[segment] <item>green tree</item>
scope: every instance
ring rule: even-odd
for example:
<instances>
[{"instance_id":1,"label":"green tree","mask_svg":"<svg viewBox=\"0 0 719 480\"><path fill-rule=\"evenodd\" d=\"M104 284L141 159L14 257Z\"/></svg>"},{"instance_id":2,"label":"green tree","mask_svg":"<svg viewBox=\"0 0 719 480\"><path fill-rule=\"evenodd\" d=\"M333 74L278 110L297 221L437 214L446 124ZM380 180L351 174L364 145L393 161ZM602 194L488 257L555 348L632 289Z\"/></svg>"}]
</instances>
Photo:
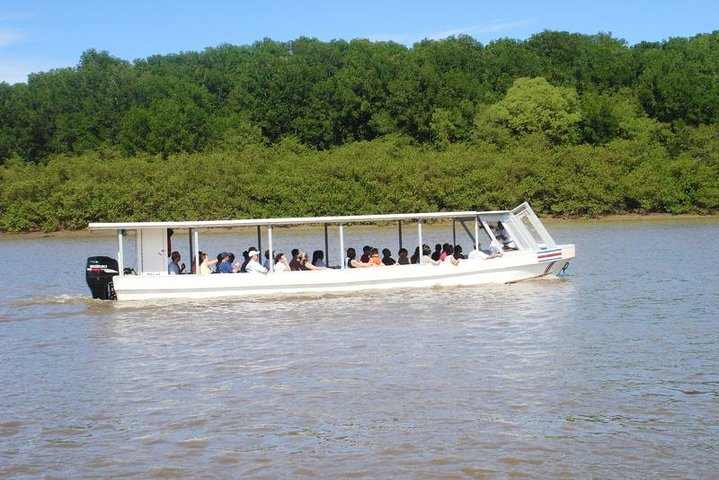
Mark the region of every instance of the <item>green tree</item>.
<instances>
[{"instance_id":1,"label":"green tree","mask_svg":"<svg viewBox=\"0 0 719 480\"><path fill-rule=\"evenodd\" d=\"M578 139L578 126L581 119L578 97L573 89L565 87L553 87L542 77L533 79L527 78L521 78L516 80L508 91L504 99L490 107L489 117L491 121L507 129L515 136L519 137L535 134L540 134L554 144L572 144Z\"/></svg>"}]
</instances>

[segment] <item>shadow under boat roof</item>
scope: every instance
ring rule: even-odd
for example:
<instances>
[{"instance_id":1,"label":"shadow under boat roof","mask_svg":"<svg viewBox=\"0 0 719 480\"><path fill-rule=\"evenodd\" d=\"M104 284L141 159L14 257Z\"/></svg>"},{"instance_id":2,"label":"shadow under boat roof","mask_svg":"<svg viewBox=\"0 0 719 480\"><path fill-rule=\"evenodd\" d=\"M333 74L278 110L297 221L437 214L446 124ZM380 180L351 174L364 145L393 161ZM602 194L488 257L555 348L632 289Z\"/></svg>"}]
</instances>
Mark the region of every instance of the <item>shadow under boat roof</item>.
<instances>
[{"instance_id":1,"label":"shadow under boat roof","mask_svg":"<svg viewBox=\"0 0 719 480\"><path fill-rule=\"evenodd\" d=\"M131 222L93 223L88 224L89 230L112 230L121 229L130 230L156 228L189 229L222 228L257 226L272 226L314 224L339 224L402 221L406 220L415 221L443 219L465 220L474 219L478 216L502 216L511 214L511 210L498 210L494 211L472 211L438 212L403 214L356 215L340 216L294 217L255 219L221 220L197 221Z\"/></svg>"}]
</instances>

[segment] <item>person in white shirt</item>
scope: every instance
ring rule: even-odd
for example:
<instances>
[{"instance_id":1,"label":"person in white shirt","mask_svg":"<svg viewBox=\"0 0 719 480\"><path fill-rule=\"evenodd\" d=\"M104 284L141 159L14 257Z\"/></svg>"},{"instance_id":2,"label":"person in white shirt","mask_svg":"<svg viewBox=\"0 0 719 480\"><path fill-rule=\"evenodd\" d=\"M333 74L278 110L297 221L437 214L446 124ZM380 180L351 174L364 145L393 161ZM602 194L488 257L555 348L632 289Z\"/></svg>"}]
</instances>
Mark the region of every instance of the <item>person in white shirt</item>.
<instances>
[{"instance_id":1,"label":"person in white shirt","mask_svg":"<svg viewBox=\"0 0 719 480\"><path fill-rule=\"evenodd\" d=\"M277 253L274 258L274 272L288 272L291 270L287 259L284 253Z\"/></svg>"},{"instance_id":2,"label":"person in white shirt","mask_svg":"<svg viewBox=\"0 0 719 480\"><path fill-rule=\"evenodd\" d=\"M255 250L250 250L248 253L249 260L245 268L247 273L257 273L266 274L269 270L260 264L258 260L259 256L259 252Z\"/></svg>"},{"instance_id":3,"label":"person in white shirt","mask_svg":"<svg viewBox=\"0 0 719 480\"><path fill-rule=\"evenodd\" d=\"M183 273L186 267L184 263L180 264L181 256L178 251L171 252L171 261L168 265L168 275L178 275Z\"/></svg>"},{"instance_id":4,"label":"person in white shirt","mask_svg":"<svg viewBox=\"0 0 719 480\"><path fill-rule=\"evenodd\" d=\"M480 250L481 244L478 244L472 252L468 255L468 259L478 259L483 260L501 257L503 253L493 251L489 255Z\"/></svg>"}]
</instances>

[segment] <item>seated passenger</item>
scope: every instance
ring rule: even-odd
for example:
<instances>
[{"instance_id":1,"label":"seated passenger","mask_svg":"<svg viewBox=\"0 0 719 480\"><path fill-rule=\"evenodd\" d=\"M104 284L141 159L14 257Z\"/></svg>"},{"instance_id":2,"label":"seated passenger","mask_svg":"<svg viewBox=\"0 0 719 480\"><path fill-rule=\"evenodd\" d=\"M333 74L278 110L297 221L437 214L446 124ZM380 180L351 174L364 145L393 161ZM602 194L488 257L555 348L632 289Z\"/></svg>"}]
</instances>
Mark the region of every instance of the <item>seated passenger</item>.
<instances>
[{"instance_id":1,"label":"seated passenger","mask_svg":"<svg viewBox=\"0 0 719 480\"><path fill-rule=\"evenodd\" d=\"M262 265L265 268L269 271L270 267L270 253L269 249L266 249L264 253L264 257Z\"/></svg>"},{"instance_id":2,"label":"seated passenger","mask_svg":"<svg viewBox=\"0 0 719 480\"><path fill-rule=\"evenodd\" d=\"M408 250L405 248L400 248L398 251L398 257L397 264L402 265L408 265L410 264L410 260L408 257Z\"/></svg>"},{"instance_id":3,"label":"seated passenger","mask_svg":"<svg viewBox=\"0 0 719 480\"><path fill-rule=\"evenodd\" d=\"M436 245L435 243L435 250L432 254L431 256L433 260L439 260L443 249L441 244L437 243Z\"/></svg>"},{"instance_id":4,"label":"seated passenger","mask_svg":"<svg viewBox=\"0 0 719 480\"><path fill-rule=\"evenodd\" d=\"M422 252L421 263L424 264L439 265L443 262L439 261L436 261L431 258L431 255L432 251L429 246L425 244L422 248Z\"/></svg>"},{"instance_id":5,"label":"seated passenger","mask_svg":"<svg viewBox=\"0 0 719 480\"><path fill-rule=\"evenodd\" d=\"M259 251L252 249L248 251L248 261L245 268L247 273L258 273L265 274L269 271L259 263Z\"/></svg>"},{"instance_id":6,"label":"seated passenger","mask_svg":"<svg viewBox=\"0 0 719 480\"><path fill-rule=\"evenodd\" d=\"M418 245L415 249L413 254L410 259L411 264L419 264L420 262L420 250Z\"/></svg>"},{"instance_id":7,"label":"seated passenger","mask_svg":"<svg viewBox=\"0 0 719 480\"><path fill-rule=\"evenodd\" d=\"M369 261L371 251L372 247L365 245L363 248L363 253L360 259L361 263L368 263Z\"/></svg>"},{"instance_id":8,"label":"seated passenger","mask_svg":"<svg viewBox=\"0 0 719 480\"><path fill-rule=\"evenodd\" d=\"M221 261L218 265L217 269L218 273L235 273L238 271L238 267L232 264L231 258L232 254L227 252L220 253Z\"/></svg>"},{"instance_id":9,"label":"seated passenger","mask_svg":"<svg viewBox=\"0 0 719 480\"><path fill-rule=\"evenodd\" d=\"M384 266L383 262L379 256L379 252L377 248L372 248L370 251L370 256L368 262L373 264L376 266Z\"/></svg>"},{"instance_id":10,"label":"seated passenger","mask_svg":"<svg viewBox=\"0 0 719 480\"><path fill-rule=\"evenodd\" d=\"M396 264L396 260L391 257L391 252L388 248L384 248L382 251L383 256L382 259L382 263L385 265L390 266Z\"/></svg>"},{"instance_id":11,"label":"seated passenger","mask_svg":"<svg viewBox=\"0 0 719 480\"><path fill-rule=\"evenodd\" d=\"M180 264L181 256L178 251L171 252L171 261L168 265L168 274L173 275L178 275L183 273L186 267L184 263Z\"/></svg>"},{"instance_id":12,"label":"seated passenger","mask_svg":"<svg viewBox=\"0 0 719 480\"><path fill-rule=\"evenodd\" d=\"M300 252L298 256L298 260L300 265L300 269L304 271L309 270L323 270L326 268L324 267L317 266L308 261L308 256L306 252Z\"/></svg>"},{"instance_id":13,"label":"seated passenger","mask_svg":"<svg viewBox=\"0 0 719 480\"><path fill-rule=\"evenodd\" d=\"M445 243L442 245L442 251L440 252L439 261L442 262L444 261L448 254L448 250L451 244Z\"/></svg>"},{"instance_id":14,"label":"seated passenger","mask_svg":"<svg viewBox=\"0 0 719 480\"><path fill-rule=\"evenodd\" d=\"M284 253L277 253L274 258L274 272L286 272L290 271L290 267L286 257Z\"/></svg>"},{"instance_id":15,"label":"seated passenger","mask_svg":"<svg viewBox=\"0 0 719 480\"><path fill-rule=\"evenodd\" d=\"M217 260L208 261L208 257L209 258L207 253L201 251L199 252L200 268L200 275L205 275L213 273L211 267L217 264Z\"/></svg>"},{"instance_id":16,"label":"seated passenger","mask_svg":"<svg viewBox=\"0 0 719 480\"><path fill-rule=\"evenodd\" d=\"M449 245L445 248L444 252L446 253L445 258L442 263L446 265L451 265L455 266L459 265L460 261L459 259L455 257L455 253L454 249L455 248L450 245Z\"/></svg>"},{"instance_id":17,"label":"seated passenger","mask_svg":"<svg viewBox=\"0 0 719 480\"><path fill-rule=\"evenodd\" d=\"M324 261L324 252L321 250L316 250L313 252L312 259L312 265L319 267L325 268L327 266Z\"/></svg>"},{"instance_id":18,"label":"seated passenger","mask_svg":"<svg viewBox=\"0 0 719 480\"><path fill-rule=\"evenodd\" d=\"M250 259L249 254L248 256L249 251L255 250L258 250L251 246L249 246L247 251L244 251L242 255L244 259L242 263L240 264L238 272L242 273L247 273L246 267Z\"/></svg>"},{"instance_id":19,"label":"seated passenger","mask_svg":"<svg viewBox=\"0 0 719 480\"><path fill-rule=\"evenodd\" d=\"M347 248L347 256L345 260L345 264L347 268L362 268L371 267L375 265L373 264L356 260L356 253L354 248Z\"/></svg>"},{"instance_id":20,"label":"seated passenger","mask_svg":"<svg viewBox=\"0 0 719 480\"><path fill-rule=\"evenodd\" d=\"M481 250L481 244L477 244L479 245L468 255L468 259L488 259L500 257L502 256L502 253L492 252L491 254L487 254Z\"/></svg>"},{"instance_id":21,"label":"seated passenger","mask_svg":"<svg viewBox=\"0 0 719 480\"><path fill-rule=\"evenodd\" d=\"M290 270L293 271L299 271L301 270L299 261L298 260L299 250L295 248L291 250L291 253L292 257L289 263Z\"/></svg>"}]
</instances>

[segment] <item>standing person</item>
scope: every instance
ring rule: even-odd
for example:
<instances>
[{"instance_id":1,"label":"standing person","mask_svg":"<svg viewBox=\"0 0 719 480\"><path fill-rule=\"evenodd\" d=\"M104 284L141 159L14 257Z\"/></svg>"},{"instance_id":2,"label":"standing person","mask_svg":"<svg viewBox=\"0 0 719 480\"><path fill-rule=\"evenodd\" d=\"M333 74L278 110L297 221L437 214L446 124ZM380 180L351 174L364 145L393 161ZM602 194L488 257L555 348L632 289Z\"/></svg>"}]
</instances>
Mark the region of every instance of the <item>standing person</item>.
<instances>
[{"instance_id":1,"label":"standing person","mask_svg":"<svg viewBox=\"0 0 719 480\"><path fill-rule=\"evenodd\" d=\"M178 251L171 252L171 261L168 265L168 274L173 275L178 275L183 273L186 267L184 263L180 264L181 256Z\"/></svg>"},{"instance_id":2,"label":"standing person","mask_svg":"<svg viewBox=\"0 0 719 480\"><path fill-rule=\"evenodd\" d=\"M267 274L268 270L259 263L259 252L253 248L248 251L248 261L245 268L247 273L256 273Z\"/></svg>"},{"instance_id":3,"label":"standing person","mask_svg":"<svg viewBox=\"0 0 719 480\"><path fill-rule=\"evenodd\" d=\"M299 261L298 260L299 250L295 248L291 250L291 253L292 257L289 263L290 270L293 271L299 271L301 270L301 266Z\"/></svg>"}]
</instances>

